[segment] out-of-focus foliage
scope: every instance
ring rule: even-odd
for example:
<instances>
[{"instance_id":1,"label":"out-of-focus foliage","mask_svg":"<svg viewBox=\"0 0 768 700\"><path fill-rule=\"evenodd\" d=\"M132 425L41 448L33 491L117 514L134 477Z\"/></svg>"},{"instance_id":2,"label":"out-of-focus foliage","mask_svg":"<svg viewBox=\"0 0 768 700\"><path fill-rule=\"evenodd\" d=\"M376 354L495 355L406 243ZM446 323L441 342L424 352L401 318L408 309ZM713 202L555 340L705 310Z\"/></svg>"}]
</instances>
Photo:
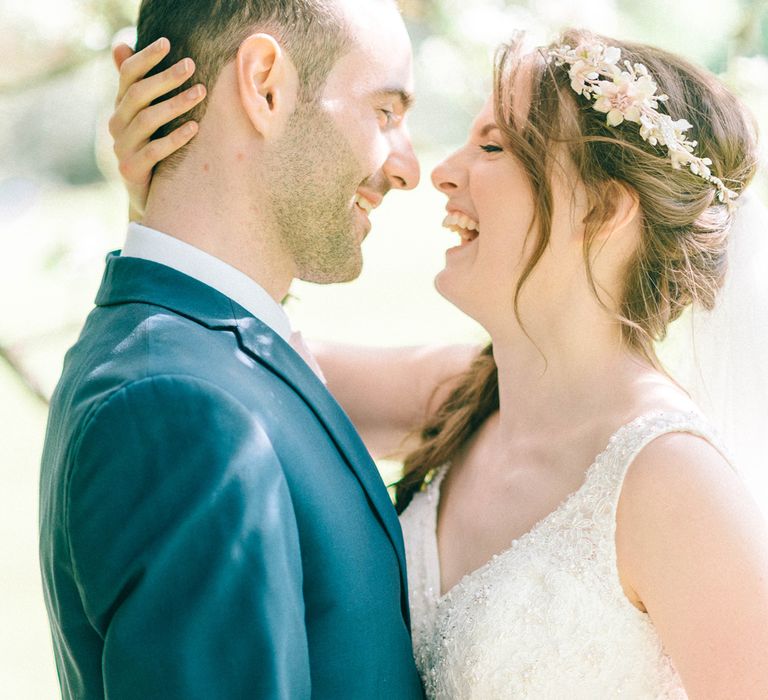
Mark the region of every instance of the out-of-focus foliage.
<instances>
[{"instance_id":1,"label":"out-of-focus foliage","mask_svg":"<svg viewBox=\"0 0 768 700\"><path fill-rule=\"evenodd\" d=\"M135 20L136 2L125 0L55 1L25 2L21 0L4 0L0 33L0 145L3 154L0 175L4 177L25 175L77 184L86 184L103 178L96 163L93 147L98 118L114 89L114 78L109 69L109 53L111 40L116 31Z\"/></svg>"}]
</instances>

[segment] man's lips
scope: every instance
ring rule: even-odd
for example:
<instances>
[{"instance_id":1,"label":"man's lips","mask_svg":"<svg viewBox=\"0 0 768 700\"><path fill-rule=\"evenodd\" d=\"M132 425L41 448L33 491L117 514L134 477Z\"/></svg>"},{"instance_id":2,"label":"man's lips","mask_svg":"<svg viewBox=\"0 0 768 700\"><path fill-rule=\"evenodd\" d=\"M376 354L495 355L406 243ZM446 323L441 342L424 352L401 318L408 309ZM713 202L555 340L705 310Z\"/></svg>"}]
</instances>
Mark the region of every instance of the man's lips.
<instances>
[{"instance_id":1,"label":"man's lips","mask_svg":"<svg viewBox=\"0 0 768 700\"><path fill-rule=\"evenodd\" d=\"M357 192L354 199L354 203L368 215L376 208L377 208L382 201L383 197L374 198L364 195L359 192Z\"/></svg>"}]
</instances>

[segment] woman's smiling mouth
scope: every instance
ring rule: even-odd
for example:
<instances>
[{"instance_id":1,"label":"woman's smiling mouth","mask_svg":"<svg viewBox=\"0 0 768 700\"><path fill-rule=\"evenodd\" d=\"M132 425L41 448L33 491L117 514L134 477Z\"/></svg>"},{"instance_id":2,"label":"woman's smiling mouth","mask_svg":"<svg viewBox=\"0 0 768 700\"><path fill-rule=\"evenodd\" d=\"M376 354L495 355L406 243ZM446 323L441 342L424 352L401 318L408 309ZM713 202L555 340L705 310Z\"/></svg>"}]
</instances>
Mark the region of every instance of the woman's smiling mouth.
<instances>
[{"instance_id":1,"label":"woman's smiling mouth","mask_svg":"<svg viewBox=\"0 0 768 700\"><path fill-rule=\"evenodd\" d=\"M449 212L445 218L442 225L446 228L458 234L461 238L461 246L473 242L479 235L479 224L467 215L459 212Z\"/></svg>"}]
</instances>

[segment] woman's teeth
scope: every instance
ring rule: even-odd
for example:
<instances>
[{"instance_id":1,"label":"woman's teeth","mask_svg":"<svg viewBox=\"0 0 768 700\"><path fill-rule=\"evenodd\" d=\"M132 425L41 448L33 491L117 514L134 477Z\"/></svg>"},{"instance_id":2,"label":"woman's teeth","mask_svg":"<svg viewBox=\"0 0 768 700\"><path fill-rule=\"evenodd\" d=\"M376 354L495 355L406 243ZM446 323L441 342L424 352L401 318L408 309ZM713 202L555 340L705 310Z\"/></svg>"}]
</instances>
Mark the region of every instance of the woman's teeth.
<instances>
[{"instance_id":1,"label":"woman's teeth","mask_svg":"<svg viewBox=\"0 0 768 700\"><path fill-rule=\"evenodd\" d=\"M476 239L479 234L479 224L467 216L462 214L449 213L445 218L443 222L444 227L460 235L463 243L467 243Z\"/></svg>"},{"instance_id":2,"label":"woman's teeth","mask_svg":"<svg viewBox=\"0 0 768 700\"><path fill-rule=\"evenodd\" d=\"M368 214L375 208L373 204L368 200L364 198L361 195L357 194L355 196L355 203Z\"/></svg>"}]
</instances>

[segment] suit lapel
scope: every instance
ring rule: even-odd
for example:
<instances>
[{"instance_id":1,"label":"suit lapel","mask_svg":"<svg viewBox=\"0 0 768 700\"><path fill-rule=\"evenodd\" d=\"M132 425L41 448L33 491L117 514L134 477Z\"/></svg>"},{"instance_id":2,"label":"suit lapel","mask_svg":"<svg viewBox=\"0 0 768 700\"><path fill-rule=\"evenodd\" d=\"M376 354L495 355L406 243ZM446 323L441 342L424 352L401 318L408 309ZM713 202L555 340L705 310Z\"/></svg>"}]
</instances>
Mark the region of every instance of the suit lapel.
<instances>
[{"instance_id":1,"label":"suit lapel","mask_svg":"<svg viewBox=\"0 0 768 700\"><path fill-rule=\"evenodd\" d=\"M397 516L377 468L348 417L320 380L295 351L267 326L251 315L239 315L236 319L238 326L237 331L244 351L260 363L266 366L300 395L323 425L364 490L371 506L388 535L396 552L401 569L403 590L407 592L403 539ZM239 308L233 303L233 315L237 315Z\"/></svg>"}]
</instances>

